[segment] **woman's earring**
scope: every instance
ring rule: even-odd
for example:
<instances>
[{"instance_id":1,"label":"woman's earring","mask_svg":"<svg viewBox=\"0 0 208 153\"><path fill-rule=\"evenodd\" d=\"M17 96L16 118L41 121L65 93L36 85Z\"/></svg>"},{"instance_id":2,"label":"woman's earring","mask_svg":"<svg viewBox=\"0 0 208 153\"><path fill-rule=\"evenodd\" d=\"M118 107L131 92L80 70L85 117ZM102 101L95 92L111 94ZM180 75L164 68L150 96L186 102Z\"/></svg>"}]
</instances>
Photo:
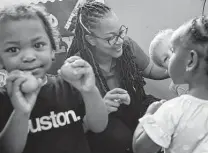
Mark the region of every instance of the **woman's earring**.
<instances>
[{"instance_id":1,"label":"woman's earring","mask_svg":"<svg viewBox=\"0 0 208 153\"><path fill-rule=\"evenodd\" d=\"M2 69L0 69L0 88L4 87L6 84L6 80L8 76L8 72L6 70Z\"/></svg>"},{"instance_id":2,"label":"woman's earring","mask_svg":"<svg viewBox=\"0 0 208 153\"><path fill-rule=\"evenodd\" d=\"M191 68L187 67L186 68L186 72L190 72L191 70Z\"/></svg>"},{"instance_id":3,"label":"woman's earring","mask_svg":"<svg viewBox=\"0 0 208 153\"><path fill-rule=\"evenodd\" d=\"M56 51L54 49L52 52L52 59L50 60L55 61L55 55Z\"/></svg>"}]
</instances>

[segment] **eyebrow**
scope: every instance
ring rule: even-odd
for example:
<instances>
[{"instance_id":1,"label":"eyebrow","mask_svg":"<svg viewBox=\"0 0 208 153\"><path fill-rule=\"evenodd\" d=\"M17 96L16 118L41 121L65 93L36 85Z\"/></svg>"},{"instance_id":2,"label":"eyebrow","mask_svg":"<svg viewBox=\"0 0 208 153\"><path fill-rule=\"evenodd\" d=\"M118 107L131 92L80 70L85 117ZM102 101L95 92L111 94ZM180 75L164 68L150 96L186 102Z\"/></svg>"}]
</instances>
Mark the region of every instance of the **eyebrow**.
<instances>
[{"instance_id":1,"label":"eyebrow","mask_svg":"<svg viewBox=\"0 0 208 153\"><path fill-rule=\"evenodd\" d=\"M33 43L34 42L36 41L44 38L43 36L39 36L37 37L32 39Z\"/></svg>"},{"instance_id":2,"label":"eyebrow","mask_svg":"<svg viewBox=\"0 0 208 153\"><path fill-rule=\"evenodd\" d=\"M20 42L18 41L5 41L5 44L11 44L20 45ZM42 36L38 36L38 37L32 39L32 42L34 42L43 38Z\"/></svg>"},{"instance_id":3,"label":"eyebrow","mask_svg":"<svg viewBox=\"0 0 208 153\"><path fill-rule=\"evenodd\" d=\"M108 34L117 34L117 32L107 32L109 33L105 33Z\"/></svg>"},{"instance_id":4,"label":"eyebrow","mask_svg":"<svg viewBox=\"0 0 208 153\"><path fill-rule=\"evenodd\" d=\"M118 31L118 34L117 32L113 31L115 32L109 32L105 34L114 34L118 35L119 32L120 33L123 26L126 27L123 25L121 25Z\"/></svg>"},{"instance_id":5,"label":"eyebrow","mask_svg":"<svg viewBox=\"0 0 208 153\"><path fill-rule=\"evenodd\" d=\"M4 44L12 44L19 45L21 43L17 41L5 41Z\"/></svg>"},{"instance_id":6,"label":"eyebrow","mask_svg":"<svg viewBox=\"0 0 208 153\"><path fill-rule=\"evenodd\" d=\"M118 31L114 32L116 31L108 32L105 34L116 34L116 35L121 32L121 26Z\"/></svg>"}]
</instances>

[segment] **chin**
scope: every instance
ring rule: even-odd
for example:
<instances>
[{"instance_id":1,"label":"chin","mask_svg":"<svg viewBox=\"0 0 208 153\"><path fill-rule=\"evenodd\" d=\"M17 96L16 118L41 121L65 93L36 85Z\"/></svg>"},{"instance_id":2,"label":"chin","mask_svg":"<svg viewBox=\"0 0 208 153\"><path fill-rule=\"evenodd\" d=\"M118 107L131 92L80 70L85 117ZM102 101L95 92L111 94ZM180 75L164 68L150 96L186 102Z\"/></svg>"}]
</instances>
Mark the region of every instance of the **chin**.
<instances>
[{"instance_id":1,"label":"chin","mask_svg":"<svg viewBox=\"0 0 208 153\"><path fill-rule=\"evenodd\" d=\"M34 77L38 78L36 79L40 78L44 78L46 74L45 72L35 72L37 73L32 73Z\"/></svg>"},{"instance_id":2,"label":"chin","mask_svg":"<svg viewBox=\"0 0 208 153\"><path fill-rule=\"evenodd\" d=\"M121 51L115 53L113 57L115 58L119 58L123 53L123 49L119 50Z\"/></svg>"}]
</instances>

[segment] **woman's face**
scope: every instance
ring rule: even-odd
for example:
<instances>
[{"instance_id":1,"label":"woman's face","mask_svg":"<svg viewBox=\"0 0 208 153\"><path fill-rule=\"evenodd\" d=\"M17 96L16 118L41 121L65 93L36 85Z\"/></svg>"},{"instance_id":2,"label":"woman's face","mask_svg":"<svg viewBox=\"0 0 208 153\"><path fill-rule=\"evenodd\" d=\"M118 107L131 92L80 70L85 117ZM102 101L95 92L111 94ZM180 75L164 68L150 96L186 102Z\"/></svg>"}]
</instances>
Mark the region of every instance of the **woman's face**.
<instances>
[{"instance_id":1,"label":"woman's face","mask_svg":"<svg viewBox=\"0 0 208 153\"><path fill-rule=\"evenodd\" d=\"M96 47L96 51L97 51L99 55L110 56L114 58L117 58L121 56L123 52L122 46L124 41L123 38L126 35L127 29L126 27L121 25L118 18L113 12L110 12L103 17L103 18L98 21L96 28L92 29L91 30L93 34L92 35L93 38L95 43L94 46Z\"/></svg>"}]
</instances>

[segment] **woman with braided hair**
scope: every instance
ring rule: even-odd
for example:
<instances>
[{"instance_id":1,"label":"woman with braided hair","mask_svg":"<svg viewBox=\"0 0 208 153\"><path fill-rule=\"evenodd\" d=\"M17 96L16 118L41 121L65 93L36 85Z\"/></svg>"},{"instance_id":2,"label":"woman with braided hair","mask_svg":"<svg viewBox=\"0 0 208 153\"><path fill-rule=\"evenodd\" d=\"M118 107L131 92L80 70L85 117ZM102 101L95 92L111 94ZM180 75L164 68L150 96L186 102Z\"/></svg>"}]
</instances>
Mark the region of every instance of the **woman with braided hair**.
<instances>
[{"instance_id":1,"label":"woman with braided hair","mask_svg":"<svg viewBox=\"0 0 208 153\"><path fill-rule=\"evenodd\" d=\"M89 62L92 66L96 77L97 85L105 101L105 103L109 111L109 122L105 131L99 134L88 132L87 135L92 152L99 153L119 153L132 152L132 141L133 133L138 122L138 118L144 114L148 105L154 101L160 100L150 95L146 95L143 87L145 84L144 77L154 79L164 79L169 77L167 73L162 69L153 65L149 58L133 40L126 36L128 29L126 26L120 24L118 19L114 12L109 7L102 3L96 2L88 2L79 8L77 16L75 34L72 44L68 52L68 56L77 55Z\"/></svg>"}]
</instances>

